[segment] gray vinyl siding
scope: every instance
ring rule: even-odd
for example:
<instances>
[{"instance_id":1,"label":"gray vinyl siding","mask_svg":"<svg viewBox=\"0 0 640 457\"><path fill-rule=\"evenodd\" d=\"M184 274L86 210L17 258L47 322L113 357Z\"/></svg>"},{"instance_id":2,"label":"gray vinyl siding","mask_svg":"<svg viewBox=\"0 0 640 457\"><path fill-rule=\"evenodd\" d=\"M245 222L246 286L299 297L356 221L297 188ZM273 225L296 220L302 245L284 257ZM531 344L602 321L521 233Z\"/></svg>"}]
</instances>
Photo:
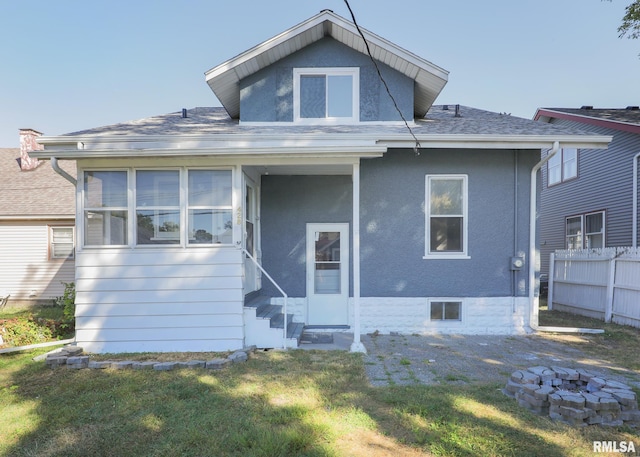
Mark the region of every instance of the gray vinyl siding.
<instances>
[{"instance_id":1,"label":"gray vinyl siding","mask_svg":"<svg viewBox=\"0 0 640 457\"><path fill-rule=\"evenodd\" d=\"M547 183L547 166L542 167L542 184L540 204L540 217L541 273L548 273L549 256L554 250L566 248L565 233L565 217L600 211L605 211L605 247L628 246L632 245L632 210L633 156L640 151L640 136L612 129L582 124L566 120L552 119L552 123L565 127L578 127L603 135L613 135L613 140L607 150L592 150L582 149L578 151L578 178L549 187ZM543 157L548 151L543 151Z\"/></svg>"},{"instance_id":2,"label":"gray vinyl siding","mask_svg":"<svg viewBox=\"0 0 640 457\"><path fill-rule=\"evenodd\" d=\"M378 75L376 69L369 57L346 46L331 38L325 38L305 48L246 78L241 81L241 105L240 114L242 122L293 122L293 68L360 67L360 121L402 121ZM379 61L378 66L388 85L405 119L413 119L414 81Z\"/></svg>"},{"instance_id":3,"label":"gray vinyl siding","mask_svg":"<svg viewBox=\"0 0 640 457\"><path fill-rule=\"evenodd\" d=\"M417 156L410 150L391 150L383 158L361 160L360 216L361 258L361 297L500 297L526 294L526 268L514 274L509 269L511 256L528 253L529 189L530 170L539 159L539 151L429 150ZM262 229L263 265L290 296L305 297L305 228L307 222L351 222L352 188L351 176L262 176ZM425 259L425 178L427 174L468 174L469 206L469 259ZM514 173L516 154L518 158L517 180ZM263 280L266 293L270 291Z\"/></svg>"}]
</instances>

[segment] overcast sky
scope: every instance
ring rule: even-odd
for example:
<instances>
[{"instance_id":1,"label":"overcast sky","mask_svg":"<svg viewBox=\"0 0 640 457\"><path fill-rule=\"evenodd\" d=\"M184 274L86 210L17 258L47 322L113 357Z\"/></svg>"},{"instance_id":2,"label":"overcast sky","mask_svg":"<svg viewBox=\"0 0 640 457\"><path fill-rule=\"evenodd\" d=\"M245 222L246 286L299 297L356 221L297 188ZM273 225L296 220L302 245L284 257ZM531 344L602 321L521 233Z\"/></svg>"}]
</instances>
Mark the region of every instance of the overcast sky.
<instances>
[{"instance_id":1,"label":"overcast sky","mask_svg":"<svg viewBox=\"0 0 640 457\"><path fill-rule=\"evenodd\" d=\"M343 0L18 0L0 0L0 147L18 147L18 128L33 128L49 136L202 106L221 106L206 84L203 72L328 8L350 20L350 16ZM461 104L532 119L537 107L579 107L586 104L608 109L640 104L640 40L619 39L617 29L629 0L369 0L349 0L359 25L449 71L449 80L436 104Z\"/></svg>"}]
</instances>

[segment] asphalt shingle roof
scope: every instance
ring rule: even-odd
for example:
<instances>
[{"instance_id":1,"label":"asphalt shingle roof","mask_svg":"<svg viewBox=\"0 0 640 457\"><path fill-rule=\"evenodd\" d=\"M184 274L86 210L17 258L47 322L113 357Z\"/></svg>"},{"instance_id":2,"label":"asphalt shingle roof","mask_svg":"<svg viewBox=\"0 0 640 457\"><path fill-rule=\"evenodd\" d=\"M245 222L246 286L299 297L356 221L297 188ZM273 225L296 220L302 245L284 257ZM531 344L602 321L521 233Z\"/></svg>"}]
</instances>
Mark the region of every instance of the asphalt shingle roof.
<instances>
[{"instance_id":1,"label":"asphalt shingle roof","mask_svg":"<svg viewBox=\"0 0 640 457\"><path fill-rule=\"evenodd\" d=\"M167 135L197 135L251 133L260 134L277 134L350 133L403 134L407 133L406 127L400 124L386 125L374 124L369 126L365 123L353 125L320 126L284 124L280 126L239 124L238 120L231 119L222 107L197 107L187 111L189 117L183 118L181 112L174 112L142 119L69 133L61 136L87 136L91 137L110 136ZM424 135L545 135L578 134L592 135L594 134L577 128L569 128L464 106L460 106L460 117L455 117L454 105L449 105L446 111L442 105L434 105L429 111L424 119L417 119L412 128L415 134Z\"/></svg>"},{"instance_id":2,"label":"asphalt shingle roof","mask_svg":"<svg viewBox=\"0 0 640 457\"><path fill-rule=\"evenodd\" d=\"M631 124L638 125L640 126L640 109L601 109L599 108L591 109L555 108L541 108L541 109L576 115L598 119Z\"/></svg>"},{"instance_id":3,"label":"asphalt shingle roof","mask_svg":"<svg viewBox=\"0 0 640 457\"><path fill-rule=\"evenodd\" d=\"M54 216L75 217L75 191L74 186L56 173L51 167L48 161L41 162L35 170L21 171L16 159L20 157L20 148L0 148L0 217L21 217ZM60 166L73 176L75 176L75 163L71 161L59 161Z\"/></svg>"}]
</instances>

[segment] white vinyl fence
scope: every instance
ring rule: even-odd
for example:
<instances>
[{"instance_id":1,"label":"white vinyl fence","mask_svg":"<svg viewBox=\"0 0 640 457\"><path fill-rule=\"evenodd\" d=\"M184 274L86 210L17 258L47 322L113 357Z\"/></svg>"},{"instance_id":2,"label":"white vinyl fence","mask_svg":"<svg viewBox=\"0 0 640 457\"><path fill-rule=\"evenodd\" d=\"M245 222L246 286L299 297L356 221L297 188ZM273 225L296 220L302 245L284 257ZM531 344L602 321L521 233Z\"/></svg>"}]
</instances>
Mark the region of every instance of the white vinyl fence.
<instances>
[{"instance_id":1,"label":"white vinyl fence","mask_svg":"<svg viewBox=\"0 0 640 457\"><path fill-rule=\"evenodd\" d=\"M601 319L606 321L640 328L640 248L605 248L603 249L573 250L557 250L550 258L548 301L550 308Z\"/></svg>"}]
</instances>

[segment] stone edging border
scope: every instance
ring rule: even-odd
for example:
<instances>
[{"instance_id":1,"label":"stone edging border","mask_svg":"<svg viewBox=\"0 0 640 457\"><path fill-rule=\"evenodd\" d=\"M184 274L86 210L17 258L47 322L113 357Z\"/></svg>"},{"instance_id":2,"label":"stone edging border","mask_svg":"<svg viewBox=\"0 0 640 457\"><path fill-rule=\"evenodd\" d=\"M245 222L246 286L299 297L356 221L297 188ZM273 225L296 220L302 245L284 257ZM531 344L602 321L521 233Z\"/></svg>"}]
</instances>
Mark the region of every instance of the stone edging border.
<instances>
[{"instance_id":1,"label":"stone edging border","mask_svg":"<svg viewBox=\"0 0 640 457\"><path fill-rule=\"evenodd\" d=\"M47 355L45 361L46 366L53 369L65 366L70 369L106 369L108 368L118 370L126 369L166 371L183 368L201 368L217 370L222 369L233 363L246 362L250 354L256 350L255 345L241 350L236 351L225 358L217 358L207 361L202 360L159 362L153 361L146 361L142 362L129 360L123 361L96 361L90 360L90 356L83 355L83 349L79 347L66 347L53 353Z\"/></svg>"}]
</instances>

